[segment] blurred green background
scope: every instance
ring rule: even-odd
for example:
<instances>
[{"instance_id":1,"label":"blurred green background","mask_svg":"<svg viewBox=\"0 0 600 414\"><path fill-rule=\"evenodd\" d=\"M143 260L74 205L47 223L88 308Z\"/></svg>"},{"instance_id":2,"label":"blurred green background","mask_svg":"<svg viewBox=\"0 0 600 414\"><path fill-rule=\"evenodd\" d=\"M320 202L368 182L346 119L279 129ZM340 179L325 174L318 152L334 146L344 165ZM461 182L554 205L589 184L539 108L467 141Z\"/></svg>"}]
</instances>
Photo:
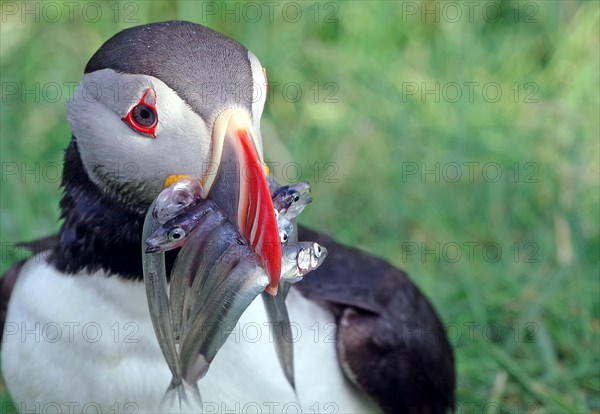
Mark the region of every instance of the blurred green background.
<instances>
[{"instance_id":1,"label":"blurred green background","mask_svg":"<svg viewBox=\"0 0 600 414\"><path fill-rule=\"evenodd\" d=\"M1 272L17 259L10 243L50 234L58 228L59 181L56 170L70 137L64 104L91 54L114 33L128 26L161 20L182 19L202 23L238 40L260 57L272 85L262 125L267 160L281 163L272 170L283 181L311 180L315 201L299 221L382 257L406 271L434 304L448 327L457 362L459 413L498 408L505 412L600 412L599 163L599 3L595 1L449 2L273 2L271 6L234 2L112 2L76 3L72 16L60 1L60 15L42 3L27 2L38 15L24 15L22 2L3 2L0 47L2 86L1 121ZM0 382L0 400L10 398Z\"/></svg>"}]
</instances>

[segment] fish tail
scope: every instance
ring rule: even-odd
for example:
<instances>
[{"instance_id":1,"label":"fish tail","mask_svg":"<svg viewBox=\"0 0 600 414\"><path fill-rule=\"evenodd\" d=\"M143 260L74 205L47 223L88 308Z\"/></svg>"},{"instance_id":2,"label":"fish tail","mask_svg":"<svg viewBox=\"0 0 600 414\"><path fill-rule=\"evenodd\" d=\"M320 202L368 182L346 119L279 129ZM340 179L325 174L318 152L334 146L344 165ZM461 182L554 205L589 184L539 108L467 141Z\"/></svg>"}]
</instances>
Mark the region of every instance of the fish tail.
<instances>
[{"instance_id":1,"label":"fish tail","mask_svg":"<svg viewBox=\"0 0 600 414\"><path fill-rule=\"evenodd\" d=\"M196 384L191 384L179 378L173 378L162 399L159 409L161 412L177 414L188 413L195 413L202 412L202 402L199 390Z\"/></svg>"}]
</instances>

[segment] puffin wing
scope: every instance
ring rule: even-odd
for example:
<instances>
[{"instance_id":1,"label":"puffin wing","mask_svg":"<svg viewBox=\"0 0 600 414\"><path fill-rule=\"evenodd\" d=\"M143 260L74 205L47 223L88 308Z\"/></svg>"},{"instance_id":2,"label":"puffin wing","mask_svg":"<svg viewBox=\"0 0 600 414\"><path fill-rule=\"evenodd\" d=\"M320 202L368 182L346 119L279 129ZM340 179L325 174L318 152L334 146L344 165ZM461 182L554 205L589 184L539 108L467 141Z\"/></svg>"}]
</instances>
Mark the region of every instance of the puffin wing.
<instances>
[{"instance_id":1,"label":"puffin wing","mask_svg":"<svg viewBox=\"0 0 600 414\"><path fill-rule=\"evenodd\" d=\"M348 378L361 389L386 412L423 413L444 413L454 410L455 375L453 352L447 340L444 327L429 301L408 278L406 274L382 260L355 249L344 246L324 235L299 226L299 240L314 240L328 249L329 255L325 263L310 276L294 285L306 298L323 303L331 308L337 319L336 345L340 364Z\"/></svg>"}]
</instances>

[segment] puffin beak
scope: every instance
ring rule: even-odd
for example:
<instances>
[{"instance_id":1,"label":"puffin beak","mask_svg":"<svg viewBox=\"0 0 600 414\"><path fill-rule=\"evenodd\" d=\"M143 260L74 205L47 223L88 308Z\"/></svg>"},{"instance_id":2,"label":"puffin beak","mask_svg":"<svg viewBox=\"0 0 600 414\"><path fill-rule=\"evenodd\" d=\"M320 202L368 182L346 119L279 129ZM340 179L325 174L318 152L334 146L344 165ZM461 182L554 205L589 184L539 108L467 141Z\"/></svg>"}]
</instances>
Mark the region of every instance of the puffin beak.
<instances>
[{"instance_id":1,"label":"puffin beak","mask_svg":"<svg viewBox=\"0 0 600 414\"><path fill-rule=\"evenodd\" d=\"M203 185L203 199L209 195L229 220L237 225L239 230L251 248L258 256L269 278L269 284L265 290L272 295L276 295L281 269L281 247L275 213L266 177L262 150L248 113L241 108L230 108L221 113L217 118L213 127L211 163L205 171L201 181Z\"/></svg>"}]
</instances>

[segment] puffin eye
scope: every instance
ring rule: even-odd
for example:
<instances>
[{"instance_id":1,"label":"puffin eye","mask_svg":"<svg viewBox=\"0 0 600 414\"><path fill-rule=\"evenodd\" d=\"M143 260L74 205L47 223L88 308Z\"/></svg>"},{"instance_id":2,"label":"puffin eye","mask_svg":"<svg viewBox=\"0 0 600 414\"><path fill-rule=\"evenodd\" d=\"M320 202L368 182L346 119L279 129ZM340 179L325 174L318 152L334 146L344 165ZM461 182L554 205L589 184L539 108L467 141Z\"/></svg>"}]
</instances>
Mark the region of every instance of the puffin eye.
<instances>
[{"instance_id":1,"label":"puffin eye","mask_svg":"<svg viewBox=\"0 0 600 414\"><path fill-rule=\"evenodd\" d=\"M153 88L148 88L145 92L138 104L136 104L122 120L128 124L135 131L143 135L151 137L156 137L156 128L158 124L158 116L156 108L156 94Z\"/></svg>"},{"instance_id":2,"label":"puffin eye","mask_svg":"<svg viewBox=\"0 0 600 414\"><path fill-rule=\"evenodd\" d=\"M175 227L168 232L168 237L169 241L173 241L171 242L177 241L185 237L185 231L181 228L179 227Z\"/></svg>"},{"instance_id":3,"label":"puffin eye","mask_svg":"<svg viewBox=\"0 0 600 414\"><path fill-rule=\"evenodd\" d=\"M135 122L139 125L147 128L150 127L156 123L157 117L156 113L155 113L154 109L145 104L137 104L132 110L132 117Z\"/></svg>"}]
</instances>

